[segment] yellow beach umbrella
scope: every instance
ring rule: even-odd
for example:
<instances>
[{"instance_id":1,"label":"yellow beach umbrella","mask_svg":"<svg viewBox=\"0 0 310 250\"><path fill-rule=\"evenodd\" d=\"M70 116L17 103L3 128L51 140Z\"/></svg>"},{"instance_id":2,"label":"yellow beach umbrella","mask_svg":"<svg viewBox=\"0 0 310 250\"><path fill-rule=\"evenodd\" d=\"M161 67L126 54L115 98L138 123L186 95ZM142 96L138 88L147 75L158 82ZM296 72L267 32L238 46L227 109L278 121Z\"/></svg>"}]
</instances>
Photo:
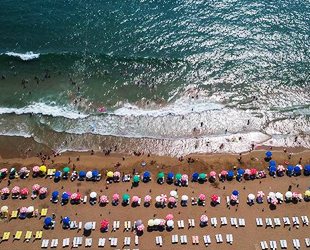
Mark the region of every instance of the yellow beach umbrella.
<instances>
[{"instance_id":1,"label":"yellow beach umbrella","mask_svg":"<svg viewBox=\"0 0 310 250\"><path fill-rule=\"evenodd\" d=\"M46 171L46 167L47 166L44 165L40 166L39 171L40 169L40 171L45 173Z\"/></svg>"},{"instance_id":2,"label":"yellow beach umbrella","mask_svg":"<svg viewBox=\"0 0 310 250\"><path fill-rule=\"evenodd\" d=\"M306 190L308 191L305 191L305 195L308 196L310 196L310 190Z\"/></svg>"},{"instance_id":3,"label":"yellow beach umbrella","mask_svg":"<svg viewBox=\"0 0 310 250\"><path fill-rule=\"evenodd\" d=\"M154 226L155 224L154 220L152 219L151 218L148 222L148 226Z\"/></svg>"},{"instance_id":4,"label":"yellow beach umbrella","mask_svg":"<svg viewBox=\"0 0 310 250\"><path fill-rule=\"evenodd\" d=\"M113 173L114 172L110 171L107 173L107 177L113 177Z\"/></svg>"},{"instance_id":5,"label":"yellow beach umbrella","mask_svg":"<svg viewBox=\"0 0 310 250\"><path fill-rule=\"evenodd\" d=\"M1 212L6 213L8 212L8 206L2 206L1 208Z\"/></svg>"}]
</instances>

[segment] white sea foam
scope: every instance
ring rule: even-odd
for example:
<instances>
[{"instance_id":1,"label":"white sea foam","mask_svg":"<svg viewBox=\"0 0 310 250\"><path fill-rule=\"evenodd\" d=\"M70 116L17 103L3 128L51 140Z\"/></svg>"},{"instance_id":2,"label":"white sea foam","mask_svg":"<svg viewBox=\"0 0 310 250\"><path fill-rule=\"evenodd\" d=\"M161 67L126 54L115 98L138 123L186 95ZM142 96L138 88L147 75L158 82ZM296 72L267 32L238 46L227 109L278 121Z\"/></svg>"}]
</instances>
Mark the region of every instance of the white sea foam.
<instances>
[{"instance_id":1,"label":"white sea foam","mask_svg":"<svg viewBox=\"0 0 310 250\"><path fill-rule=\"evenodd\" d=\"M86 118L89 115L82 114L75 110L70 110L69 108L65 107L54 106L48 105L44 103L35 103L30 105L23 108L12 108L0 107L0 114L5 114L14 113L19 115L24 114L29 114L33 113L34 114L38 114L47 115L55 117L63 117L67 118L72 119Z\"/></svg>"},{"instance_id":2,"label":"white sea foam","mask_svg":"<svg viewBox=\"0 0 310 250\"><path fill-rule=\"evenodd\" d=\"M35 59L39 58L40 54L41 53L36 53L36 54L32 52L27 52L23 54L24 53L8 52L4 54L7 54L5 55L11 56L18 57L23 60L26 61Z\"/></svg>"}]
</instances>

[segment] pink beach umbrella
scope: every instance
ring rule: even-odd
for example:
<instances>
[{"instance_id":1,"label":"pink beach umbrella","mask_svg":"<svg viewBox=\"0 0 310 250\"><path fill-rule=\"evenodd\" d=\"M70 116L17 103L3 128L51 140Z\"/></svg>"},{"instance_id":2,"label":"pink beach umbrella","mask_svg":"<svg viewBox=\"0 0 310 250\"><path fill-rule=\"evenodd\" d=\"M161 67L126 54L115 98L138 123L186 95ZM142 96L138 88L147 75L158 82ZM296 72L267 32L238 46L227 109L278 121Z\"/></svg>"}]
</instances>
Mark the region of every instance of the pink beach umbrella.
<instances>
[{"instance_id":1,"label":"pink beach umbrella","mask_svg":"<svg viewBox=\"0 0 310 250\"><path fill-rule=\"evenodd\" d=\"M169 202L171 203L175 203L176 201L177 200L173 197L169 197Z\"/></svg>"},{"instance_id":2,"label":"pink beach umbrella","mask_svg":"<svg viewBox=\"0 0 310 250\"><path fill-rule=\"evenodd\" d=\"M20 209L20 213L27 213L28 209L27 207L21 207Z\"/></svg>"},{"instance_id":3,"label":"pink beach umbrella","mask_svg":"<svg viewBox=\"0 0 310 250\"><path fill-rule=\"evenodd\" d=\"M38 191L40 189L40 185L38 184L34 184L32 188L33 191Z\"/></svg>"},{"instance_id":4,"label":"pink beach umbrella","mask_svg":"<svg viewBox=\"0 0 310 250\"><path fill-rule=\"evenodd\" d=\"M138 226L137 227L137 231L143 231L145 228L146 227L142 224Z\"/></svg>"},{"instance_id":5,"label":"pink beach umbrella","mask_svg":"<svg viewBox=\"0 0 310 250\"><path fill-rule=\"evenodd\" d=\"M262 198L265 196L264 192L262 191L258 191L257 196L257 197Z\"/></svg>"},{"instance_id":6,"label":"pink beach umbrella","mask_svg":"<svg viewBox=\"0 0 310 250\"><path fill-rule=\"evenodd\" d=\"M20 188L18 186L14 186L12 189L12 194L16 194L20 193Z\"/></svg>"},{"instance_id":7,"label":"pink beach umbrella","mask_svg":"<svg viewBox=\"0 0 310 250\"><path fill-rule=\"evenodd\" d=\"M139 201L139 197L137 196L133 196L132 198L132 202L138 202Z\"/></svg>"},{"instance_id":8,"label":"pink beach umbrella","mask_svg":"<svg viewBox=\"0 0 310 250\"><path fill-rule=\"evenodd\" d=\"M100 203L107 203L108 201L108 199L106 195L102 195L101 197L100 195Z\"/></svg>"},{"instance_id":9,"label":"pink beach umbrella","mask_svg":"<svg viewBox=\"0 0 310 250\"><path fill-rule=\"evenodd\" d=\"M277 169L280 173L281 172L285 171L285 167L282 165L278 165Z\"/></svg>"},{"instance_id":10,"label":"pink beach umbrella","mask_svg":"<svg viewBox=\"0 0 310 250\"><path fill-rule=\"evenodd\" d=\"M23 195L27 195L29 191L28 190L27 188L23 188L21 191L22 196Z\"/></svg>"},{"instance_id":11,"label":"pink beach umbrella","mask_svg":"<svg viewBox=\"0 0 310 250\"><path fill-rule=\"evenodd\" d=\"M245 169L245 175L250 175L251 174L251 170L249 169Z\"/></svg>"},{"instance_id":12,"label":"pink beach umbrella","mask_svg":"<svg viewBox=\"0 0 310 250\"><path fill-rule=\"evenodd\" d=\"M297 192L293 192L292 196L293 198L298 199L299 197L299 193Z\"/></svg>"},{"instance_id":13,"label":"pink beach umbrella","mask_svg":"<svg viewBox=\"0 0 310 250\"><path fill-rule=\"evenodd\" d=\"M210 174L211 177L215 177L216 176L216 172L215 171L211 171Z\"/></svg>"},{"instance_id":14,"label":"pink beach umbrella","mask_svg":"<svg viewBox=\"0 0 310 250\"><path fill-rule=\"evenodd\" d=\"M8 173L8 169L6 168L2 168L0 171L2 173Z\"/></svg>"},{"instance_id":15,"label":"pink beach umbrella","mask_svg":"<svg viewBox=\"0 0 310 250\"><path fill-rule=\"evenodd\" d=\"M27 167L22 167L20 170L21 173L27 173L28 171Z\"/></svg>"},{"instance_id":16,"label":"pink beach umbrella","mask_svg":"<svg viewBox=\"0 0 310 250\"><path fill-rule=\"evenodd\" d=\"M120 176L120 172L116 171L117 172L114 172L113 176L119 178Z\"/></svg>"},{"instance_id":17,"label":"pink beach umbrella","mask_svg":"<svg viewBox=\"0 0 310 250\"><path fill-rule=\"evenodd\" d=\"M47 188L43 187L42 186L39 190L39 194L42 194L40 195L45 194L47 193Z\"/></svg>"},{"instance_id":18,"label":"pink beach umbrella","mask_svg":"<svg viewBox=\"0 0 310 250\"><path fill-rule=\"evenodd\" d=\"M114 195L113 193L112 199L115 201L119 200L120 197L119 194L115 193Z\"/></svg>"},{"instance_id":19,"label":"pink beach umbrella","mask_svg":"<svg viewBox=\"0 0 310 250\"><path fill-rule=\"evenodd\" d=\"M278 204L278 199L276 197L272 197L270 201L271 204L274 205Z\"/></svg>"},{"instance_id":20,"label":"pink beach umbrella","mask_svg":"<svg viewBox=\"0 0 310 250\"><path fill-rule=\"evenodd\" d=\"M206 221L207 223L208 219L207 215L201 215L200 220L200 221L205 223Z\"/></svg>"},{"instance_id":21,"label":"pink beach umbrella","mask_svg":"<svg viewBox=\"0 0 310 250\"><path fill-rule=\"evenodd\" d=\"M203 201L206 199L206 195L204 194L199 194L199 198L202 202Z\"/></svg>"},{"instance_id":22,"label":"pink beach umbrella","mask_svg":"<svg viewBox=\"0 0 310 250\"><path fill-rule=\"evenodd\" d=\"M184 181L187 181L188 179L188 175L187 174L183 174L181 178L183 182Z\"/></svg>"},{"instance_id":23,"label":"pink beach umbrella","mask_svg":"<svg viewBox=\"0 0 310 250\"><path fill-rule=\"evenodd\" d=\"M167 200L167 195L163 194L161 194L160 196L161 200L160 198L161 202L166 202Z\"/></svg>"},{"instance_id":24,"label":"pink beach umbrella","mask_svg":"<svg viewBox=\"0 0 310 250\"><path fill-rule=\"evenodd\" d=\"M257 170L254 168L253 168L249 171L251 171L251 175L256 175L257 174Z\"/></svg>"},{"instance_id":25,"label":"pink beach umbrella","mask_svg":"<svg viewBox=\"0 0 310 250\"><path fill-rule=\"evenodd\" d=\"M166 224L166 220L164 219L160 219L160 223L159 224L160 226L164 226Z\"/></svg>"},{"instance_id":26,"label":"pink beach umbrella","mask_svg":"<svg viewBox=\"0 0 310 250\"><path fill-rule=\"evenodd\" d=\"M4 194L9 194L10 192L9 188L7 187L5 187L1 189L1 193Z\"/></svg>"},{"instance_id":27,"label":"pink beach umbrella","mask_svg":"<svg viewBox=\"0 0 310 250\"><path fill-rule=\"evenodd\" d=\"M222 176L226 176L228 173L226 170L222 170L221 173Z\"/></svg>"},{"instance_id":28,"label":"pink beach umbrella","mask_svg":"<svg viewBox=\"0 0 310 250\"><path fill-rule=\"evenodd\" d=\"M168 214L166 217L166 219L167 221L172 220L173 220L174 216L172 214Z\"/></svg>"},{"instance_id":29,"label":"pink beach umbrella","mask_svg":"<svg viewBox=\"0 0 310 250\"><path fill-rule=\"evenodd\" d=\"M33 172L36 173L38 173L40 169L40 167L38 166L34 166L33 168Z\"/></svg>"},{"instance_id":30,"label":"pink beach umbrella","mask_svg":"<svg viewBox=\"0 0 310 250\"><path fill-rule=\"evenodd\" d=\"M76 199L77 199L78 194L77 193L73 193L72 195L71 193L71 199L75 200Z\"/></svg>"},{"instance_id":31,"label":"pink beach umbrella","mask_svg":"<svg viewBox=\"0 0 310 250\"><path fill-rule=\"evenodd\" d=\"M238 200L238 196L234 195L231 195L231 200L236 201Z\"/></svg>"},{"instance_id":32,"label":"pink beach umbrella","mask_svg":"<svg viewBox=\"0 0 310 250\"><path fill-rule=\"evenodd\" d=\"M152 198L151 197L150 195L146 195L144 198L144 202L150 202Z\"/></svg>"}]
</instances>

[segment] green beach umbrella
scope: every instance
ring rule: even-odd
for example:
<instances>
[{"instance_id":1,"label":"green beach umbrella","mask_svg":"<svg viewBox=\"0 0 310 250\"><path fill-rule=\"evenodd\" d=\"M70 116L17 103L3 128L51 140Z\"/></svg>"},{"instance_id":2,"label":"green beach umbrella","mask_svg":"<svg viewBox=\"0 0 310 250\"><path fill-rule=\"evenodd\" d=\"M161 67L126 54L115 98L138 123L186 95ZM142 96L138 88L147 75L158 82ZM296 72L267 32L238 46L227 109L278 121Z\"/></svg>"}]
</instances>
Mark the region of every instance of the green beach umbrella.
<instances>
[{"instance_id":1,"label":"green beach umbrella","mask_svg":"<svg viewBox=\"0 0 310 250\"><path fill-rule=\"evenodd\" d=\"M16 168L11 168L10 171L11 174L14 174L16 172Z\"/></svg>"},{"instance_id":2,"label":"green beach umbrella","mask_svg":"<svg viewBox=\"0 0 310 250\"><path fill-rule=\"evenodd\" d=\"M2 176L2 172L0 172L0 178Z\"/></svg>"},{"instance_id":3,"label":"green beach umbrella","mask_svg":"<svg viewBox=\"0 0 310 250\"><path fill-rule=\"evenodd\" d=\"M64 169L63 167L63 172L66 173L67 173L71 170L70 169L69 167L65 167Z\"/></svg>"},{"instance_id":4,"label":"green beach umbrella","mask_svg":"<svg viewBox=\"0 0 310 250\"><path fill-rule=\"evenodd\" d=\"M179 180L183 177L182 176L179 172L178 175L177 173L175 177L178 181Z\"/></svg>"},{"instance_id":5,"label":"green beach umbrella","mask_svg":"<svg viewBox=\"0 0 310 250\"><path fill-rule=\"evenodd\" d=\"M163 172L159 172L161 173L158 173L157 178L159 179L164 177L164 173Z\"/></svg>"},{"instance_id":6,"label":"green beach umbrella","mask_svg":"<svg viewBox=\"0 0 310 250\"><path fill-rule=\"evenodd\" d=\"M136 175L133 177L133 181L135 182L139 182L140 180L140 176Z\"/></svg>"},{"instance_id":7,"label":"green beach umbrella","mask_svg":"<svg viewBox=\"0 0 310 250\"><path fill-rule=\"evenodd\" d=\"M129 200L130 197L129 194L124 194L122 198L124 199L122 200Z\"/></svg>"},{"instance_id":8,"label":"green beach umbrella","mask_svg":"<svg viewBox=\"0 0 310 250\"><path fill-rule=\"evenodd\" d=\"M205 173L200 173L199 176L200 179L205 179L206 177Z\"/></svg>"}]
</instances>

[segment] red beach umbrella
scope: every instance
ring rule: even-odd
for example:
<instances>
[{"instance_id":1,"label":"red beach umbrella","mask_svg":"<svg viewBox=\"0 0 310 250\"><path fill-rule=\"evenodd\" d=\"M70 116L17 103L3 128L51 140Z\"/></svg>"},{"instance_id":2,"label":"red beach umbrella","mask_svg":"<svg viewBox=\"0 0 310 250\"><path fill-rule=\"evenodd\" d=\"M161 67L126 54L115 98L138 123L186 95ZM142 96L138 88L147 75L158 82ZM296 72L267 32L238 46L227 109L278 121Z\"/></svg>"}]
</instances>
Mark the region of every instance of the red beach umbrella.
<instances>
[{"instance_id":1,"label":"red beach umbrella","mask_svg":"<svg viewBox=\"0 0 310 250\"><path fill-rule=\"evenodd\" d=\"M42 186L39 190L39 194L46 194L47 192L47 188L43 187Z\"/></svg>"},{"instance_id":2,"label":"red beach umbrella","mask_svg":"<svg viewBox=\"0 0 310 250\"><path fill-rule=\"evenodd\" d=\"M168 214L166 217L167 222L169 220L173 220L174 216L172 214Z\"/></svg>"},{"instance_id":3,"label":"red beach umbrella","mask_svg":"<svg viewBox=\"0 0 310 250\"><path fill-rule=\"evenodd\" d=\"M200 220L202 222L207 222L208 220L208 219L207 215L201 215Z\"/></svg>"},{"instance_id":4,"label":"red beach umbrella","mask_svg":"<svg viewBox=\"0 0 310 250\"><path fill-rule=\"evenodd\" d=\"M169 202L171 203L175 203L176 201L177 200L173 197L169 197Z\"/></svg>"},{"instance_id":5,"label":"red beach umbrella","mask_svg":"<svg viewBox=\"0 0 310 250\"><path fill-rule=\"evenodd\" d=\"M22 196L23 195L27 195L29 191L28 190L27 188L23 188L21 191Z\"/></svg>"},{"instance_id":6,"label":"red beach umbrella","mask_svg":"<svg viewBox=\"0 0 310 250\"><path fill-rule=\"evenodd\" d=\"M109 226L109 222L107 220L103 220L102 222L101 220L101 228L105 228Z\"/></svg>"},{"instance_id":7,"label":"red beach umbrella","mask_svg":"<svg viewBox=\"0 0 310 250\"><path fill-rule=\"evenodd\" d=\"M119 200L120 197L119 194L115 193L114 195L113 193L112 199L115 201Z\"/></svg>"},{"instance_id":8,"label":"red beach umbrella","mask_svg":"<svg viewBox=\"0 0 310 250\"><path fill-rule=\"evenodd\" d=\"M218 195L215 195L215 194L211 196L211 200L214 202L217 202L218 200Z\"/></svg>"},{"instance_id":9,"label":"red beach umbrella","mask_svg":"<svg viewBox=\"0 0 310 250\"><path fill-rule=\"evenodd\" d=\"M216 172L215 171L211 171L210 174L211 177L215 177L216 176Z\"/></svg>"},{"instance_id":10,"label":"red beach umbrella","mask_svg":"<svg viewBox=\"0 0 310 250\"><path fill-rule=\"evenodd\" d=\"M34 184L32 188L33 191L38 191L40 189L40 185L38 184Z\"/></svg>"}]
</instances>

